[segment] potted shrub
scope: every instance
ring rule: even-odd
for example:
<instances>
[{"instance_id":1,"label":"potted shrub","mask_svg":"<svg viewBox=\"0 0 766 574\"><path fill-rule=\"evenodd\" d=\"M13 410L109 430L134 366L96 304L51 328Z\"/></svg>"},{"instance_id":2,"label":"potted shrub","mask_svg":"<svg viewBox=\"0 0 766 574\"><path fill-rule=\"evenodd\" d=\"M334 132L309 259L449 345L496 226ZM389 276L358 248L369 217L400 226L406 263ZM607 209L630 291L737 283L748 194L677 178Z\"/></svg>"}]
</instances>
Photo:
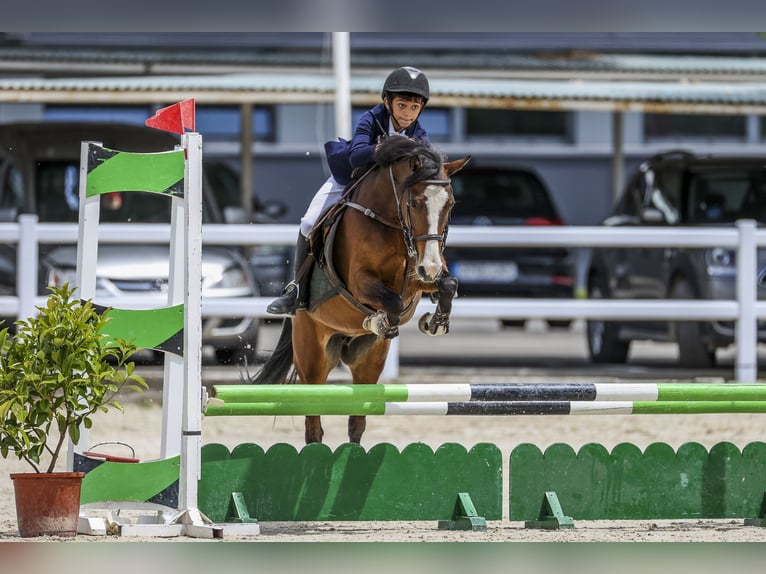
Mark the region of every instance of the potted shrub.
<instances>
[{"instance_id":1,"label":"potted shrub","mask_svg":"<svg viewBox=\"0 0 766 574\"><path fill-rule=\"evenodd\" d=\"M56 472L56 466L68 436L75 445L79 442L81 428L91 428L94 413L114 408L123 411L117 395L124 389L145 390L146 382L134 372L135 364L128 360L138 349L131 343L107 335L101 331L109 321L109 309L100 314L91 302L72 299L74 290L66 285L60 288L51 287L46 306L37 308L37 316L17 322L16 334L11 337L7 328L0 330L0 454L5 459L12 453L29 464L33 472L12 474L21 537L45 535L75 536L79 514L80 486L84 473ZM68 498L71 504L64 517L59 516L58 504ZM59 487L64 489L48 503L41 498ZM30 502L26 502L25 493L30 487L39 489ZM41 517L27 516L27 511L41 513Z\"/></svg>"}]
</instances>

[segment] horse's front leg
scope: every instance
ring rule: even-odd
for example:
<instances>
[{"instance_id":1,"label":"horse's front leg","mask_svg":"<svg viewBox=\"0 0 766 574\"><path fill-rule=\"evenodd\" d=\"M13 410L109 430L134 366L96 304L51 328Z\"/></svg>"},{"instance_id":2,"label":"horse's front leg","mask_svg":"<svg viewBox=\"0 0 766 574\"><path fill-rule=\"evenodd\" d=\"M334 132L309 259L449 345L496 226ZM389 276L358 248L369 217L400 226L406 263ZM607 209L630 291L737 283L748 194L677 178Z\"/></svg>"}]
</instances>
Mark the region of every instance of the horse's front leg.
<instances>
[{"instance_id":1,"label":"horse's front leg","mask_svg":"<svg viewBox=\"0 0 766 574\"><path fill-rule=\"evenodd\" d=\"M436 281L437 290L436 295L437 308L433 314L429 313L424 314L420 319L418 325L420 331L427 335L434 336L445 335L449 330L449 319L452 307L452 302L457 292L458 282L457 278L445 271Z\"/></svg>"},{"instance_id":2,"label":"horse's front leg","mask_svg":"<svg viewBox=\"0 0 766 574\"><path fill-rule=\"evenodd\" d=\"M370 307L380 309L376 313L365 318L362 325L364 329L376 334L380 339L391 339L399 336L399 326L404 306L401 296L389 288L375 277L363 283L357 294L358 301Z\"/></svg>"}]
</instances>

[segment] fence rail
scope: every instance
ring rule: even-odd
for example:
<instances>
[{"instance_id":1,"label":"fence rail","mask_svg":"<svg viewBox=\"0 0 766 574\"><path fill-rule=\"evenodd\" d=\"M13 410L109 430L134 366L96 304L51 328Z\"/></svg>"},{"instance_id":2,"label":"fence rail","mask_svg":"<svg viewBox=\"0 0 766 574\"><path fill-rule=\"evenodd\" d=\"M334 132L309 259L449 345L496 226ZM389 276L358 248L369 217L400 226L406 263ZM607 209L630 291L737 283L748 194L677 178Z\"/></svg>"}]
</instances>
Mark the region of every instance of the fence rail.
<instances>
[{"instance_id":1,"label":"fence rail","mask_svg":"<svg viewBox=\"0 0 766 574\"><path fill-rule=\"evenodd\" d=\"M496 247L546 247L555 246L578 247L724 247L736 250L737 297L732 300L626 300L490 299L455 299L452 316L464 318L542 318L559 319L724 320L736 322L736 378L743 382L757 379L757 319L766 319L766 301L757 301L757 248L766 246L766 230L760 231L752 220L741 220L733 227L699 229L662 227L644 228L609 228L594 226L571 226L538 228L453 226L450 230L449 246ZM35 306L44 304L45 296L37 295L38 259L38 244L73 244L77 242L77 224L38 223L35 215L21 215L18 223L0 223L0 242L18 244L17 271L17 296L0 296L0 315L24 318L33 315ZM297 225L231 225L209 224L203 226L203 245L292 245L297 232ZM170 243L170 225L146 224L105 224L99 226L99 242L135 244ZM266 308L271 299L262 297L228 299L203 297L202 315L267 317ZM162 295L152 298L141 296L121 296L97 302L120 308L143 308L167 303ZM394 344L390 361L383 378L395 378L398 362L398 346Z\"/></svg>"}]
</instances>

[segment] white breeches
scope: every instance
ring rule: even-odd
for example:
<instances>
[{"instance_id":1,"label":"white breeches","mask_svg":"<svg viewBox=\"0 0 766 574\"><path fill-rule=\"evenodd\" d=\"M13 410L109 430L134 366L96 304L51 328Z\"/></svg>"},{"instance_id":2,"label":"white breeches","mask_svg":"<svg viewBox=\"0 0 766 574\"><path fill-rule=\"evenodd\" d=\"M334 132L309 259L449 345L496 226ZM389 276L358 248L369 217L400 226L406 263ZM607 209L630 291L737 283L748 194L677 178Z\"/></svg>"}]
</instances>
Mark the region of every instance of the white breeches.
<instances>
[{"instance_id":1,"label":"white breeches","mask_svg":"<svg viewBox=\"0 0 766 574\"><path fill-rule=\"evenodd\" d=\"M300 232L304 237L308 237L315 223L326 209L338 202L344 190L344 186L340 184L331 176L319 189L313 198L300 222Z\"/></svg>"}]
</instances>

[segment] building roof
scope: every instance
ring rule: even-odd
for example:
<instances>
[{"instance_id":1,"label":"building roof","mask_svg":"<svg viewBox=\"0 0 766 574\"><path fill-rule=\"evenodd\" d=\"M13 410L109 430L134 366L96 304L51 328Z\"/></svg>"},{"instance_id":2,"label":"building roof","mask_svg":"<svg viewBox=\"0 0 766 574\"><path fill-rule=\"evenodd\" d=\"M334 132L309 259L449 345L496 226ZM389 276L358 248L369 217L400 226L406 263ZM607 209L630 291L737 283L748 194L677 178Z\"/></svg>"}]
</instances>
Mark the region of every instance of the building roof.
<instances>
[{"instance_id":1,"label":"building roof","mask_svg":"<svg viewBox=\"0 0 766 574\"><path fill-rule=\"evenodd\" d=\"M552 80L519 80L496 78L449 77L432 73L430 105L497 108L618 110L687 113L766 113L766 81L747 82L666 80L660 81ZM330 73L276 73L271 71L257 74L225 74L182 76L144 76L77 78L0 78L0 102L39 102L65 104L89 103L121 104L170 103L194 97L199 104L228 104L329 103L335 100L335 77ZM368 105L380 101L381 75L354 75L350 81L353 105Z\"/></svg>"},{"instance_id":2,"label":"building roof","mask_svg":"<svg viewBox=\"0 0 766 574\"><path fill-rule=\"evenodd\" d=\"M491 77L552 79L577 75L607 79L658 79L682 76L701 78L722 78L750 80L766 76L766 62L762 54L744 55L711 55L576 51L532 53L506 50L434 49L410 47L384 52L369 48L354 49L350 55L352 69L385 71L404 64L414 65L430 72L460 74L466 71ZM144 75L250 72L270 67L278 70L303 69L314 71L332 68L329 52L309 48L279 49L258 46L201 48L111 47L4 46L0 43L0 73L9 74L19 73L61 77L82 74L119 75L123 74Z\"/></svg>"},{"instance_id":3,"label":"building roof","mask_svg":"<svg viewBox=\"0 0 766 574\"><path fill-rule=\"evenodd\" d=\"M432 105L443 106L550 109L636 110L685 113L766 113L766 39L758 33L488 33L350 34L351 95L354 105L368 105L379 101L382 80L391 69L404 64L422 67L431 79ZM0 102L163 104L193 97L203 104L258 104L331 102L335 99L331 39L328 33L20 33L0 33Z\"/></svg>"}]
</instances>

